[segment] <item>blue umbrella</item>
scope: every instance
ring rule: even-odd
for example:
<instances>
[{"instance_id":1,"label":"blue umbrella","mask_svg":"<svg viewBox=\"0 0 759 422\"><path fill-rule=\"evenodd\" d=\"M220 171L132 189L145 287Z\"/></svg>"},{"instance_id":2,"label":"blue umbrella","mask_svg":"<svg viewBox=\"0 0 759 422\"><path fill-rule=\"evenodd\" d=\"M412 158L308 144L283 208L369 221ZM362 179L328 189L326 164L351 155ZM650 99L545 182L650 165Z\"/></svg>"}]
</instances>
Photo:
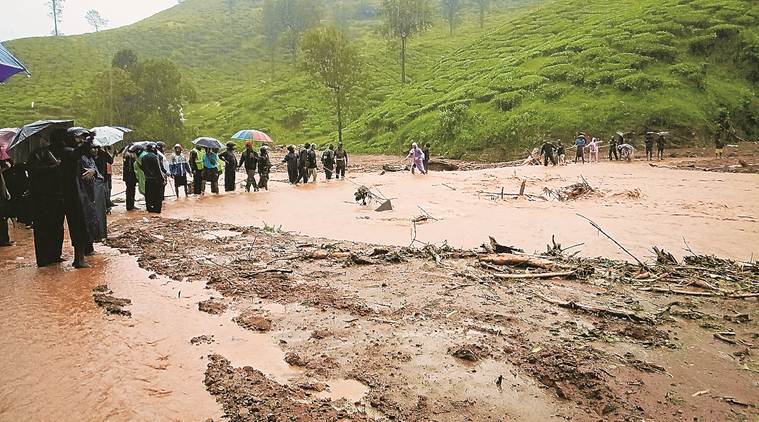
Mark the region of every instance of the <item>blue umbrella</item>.
<instances>
[{"instance_id":1,"label":"blue umbrella","mask_svg":"<svg viewBox=\"0 0 759 422\"><path fill-rule=\"evenodd\" d=\"M23 64L17 59L0 43L0 83L7 81L12 76L18 73L25 72L29 77L31 75Z\"/></svg>"}]
</instances>

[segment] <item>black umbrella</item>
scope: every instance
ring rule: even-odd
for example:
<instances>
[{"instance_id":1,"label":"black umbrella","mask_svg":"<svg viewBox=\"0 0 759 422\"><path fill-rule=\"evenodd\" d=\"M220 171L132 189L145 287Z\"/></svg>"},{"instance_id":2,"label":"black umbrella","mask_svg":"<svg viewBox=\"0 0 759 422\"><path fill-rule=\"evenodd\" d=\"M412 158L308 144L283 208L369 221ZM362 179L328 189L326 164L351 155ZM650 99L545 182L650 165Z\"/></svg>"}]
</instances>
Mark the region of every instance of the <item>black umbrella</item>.
<instances>
[{"instance_id":1,"label":"black umbrella","mask_svg":"<svg viewBox=\"0 0 759 422\"><path fill-rule=\"evenodd\" d=\"M67 133L75 138L84 137L94 136L95 134L94 132L86 128L80 127L72 127L67 130Z\"/></svg>"},{"instance_id":2,"label":"black umbrella","mask_svg":"<svg viewBox=\"0 0 759 422\"><path fill-rule=\"evenodd\" d=\"M197 146L205 147L215 149L219 149L223 148L222 143L218 140L214 138L206 137L202 137L195 139L192 143Z\"/></svg>"},{"instance_id":3,"label":"black umbrella","mask_svg":"<svg viewBox=\"0 0 759 422\"><path fill-rule=\"evenodd\" d=\"M65 135L66 130L74 125L72 120L41 120L25 126L19 131L10 143L8 147L8 152L11 156L13 160L20 163L25 162L34 150L44 147L49 146L51 137L57 132L61 132Z\"/></svg>"}]
</instances>

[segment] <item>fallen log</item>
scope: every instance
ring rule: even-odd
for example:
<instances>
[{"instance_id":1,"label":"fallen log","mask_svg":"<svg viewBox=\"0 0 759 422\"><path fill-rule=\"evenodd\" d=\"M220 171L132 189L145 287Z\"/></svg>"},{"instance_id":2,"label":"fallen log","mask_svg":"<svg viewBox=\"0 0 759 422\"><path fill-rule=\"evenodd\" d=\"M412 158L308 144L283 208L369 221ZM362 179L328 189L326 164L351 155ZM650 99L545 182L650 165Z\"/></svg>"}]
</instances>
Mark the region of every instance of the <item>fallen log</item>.
<instances>
[{"instance_id":1,"label":"fallen log","mask_svg":"<svg viewBox=\"0 0 759 422\"><path fill-rule=\"evenodd\" d=\"M624 319L631 320L635 322L653 324L654 322L652 318L635 314L634 312L618 309L613 309L583 304L570 301L562 301L549 298L538 293L534 294L542 300L566 309L579 310L590 313L602 315L608 315Z\"/></svg>"},{"instance_id":2,"label":"fallen log","mask_svg":"<svg viewBox=\"0 0 759 422\"><path fill-rule=\"evenodd\" d=\"M566 271L562 272L558 272L536 273L521 273L515 274L499 273L493 274L496 278L503 279L538 279L560 277L568 277L574 275L576 271Z\"/></svg>"},{"instance_id":3,"label":"fallen log","mask_svg":"<svg viewBox=\"0 0 759 422\"><path fill-rule=\"evenodd\" d=\"M522 266L546 269L547 270L552 270L558 267L553 261L523 255L518 255L510 253L499 253L497 254L489 255L481 257L480 261L496 265L501 265ZM499 249L493 248L497 251Z\"/></svg>"},{"instance_id":4,"label":"fallen log","mask_svg":"<svg viewBox=\"0 0 759 422\"><path fill-rule=\"evenodd\" d=\"M331 251L321 250L317 250L310 254L308 258L317 260L333 258L336 259L342 259L347 258L351 256L350 252Z\"/></svg>"}]
</instances>

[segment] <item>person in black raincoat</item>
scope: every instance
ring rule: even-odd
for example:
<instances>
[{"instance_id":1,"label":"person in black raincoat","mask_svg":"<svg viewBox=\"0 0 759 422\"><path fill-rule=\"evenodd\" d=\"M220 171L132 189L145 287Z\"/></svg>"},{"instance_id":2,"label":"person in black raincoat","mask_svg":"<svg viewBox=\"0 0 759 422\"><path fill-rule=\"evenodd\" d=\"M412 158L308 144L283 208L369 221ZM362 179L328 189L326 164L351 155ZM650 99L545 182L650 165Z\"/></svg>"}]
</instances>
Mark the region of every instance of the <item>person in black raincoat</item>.
<instances>
[{"instance_id":1,"label":"person in black raincoat","mask_svg":"<svg viewBox=\"0 0 759 422\"><path fill-rule=\"evenodd\" d=\"M106 182L104 177L98 168L96 160L98 153L97 148L92 147L91 143L88 142L84 144L83 153L79 160L77 173L78 177L77 181L80 198L84 212L87 230L91 243L103 241L106 237L107 233L107 219ZM94 248L89 245L86 253L90 253L94 252Z\"/></svg>"},{"instance_id":2,"label":"person in black raincoat","mask_svg":"<svg viewBox=\"0 0 759 422\"><path fill-rule=\"evenodd\" d=\"M83 169L81 162L82 155L91 148L91 143L85 141L86 134L78 136L70 129L64 146L60 154L62 175L64 208L69 234L74 251L74 258L73 267L78 268L89 268L84 256L94 253L92 233L97 224L97 217L94 204L90 199L86 190L86 186L95 176L97 172L96 168Z\"/></svg>"},{"instance_id":3,"label":"person in black raincoat","mask_svg":"<svg viewBox=\"0 0 759 422\"><path fill-rule=\"evenodd\" d=\"M142 157L142 168L145 175L145 192L146 208L149 213L161 213L162 208L163 194L165 183L164 174L162 170L162 165L154 144L148 144L146 147L146 152Z\"/></svg>"},{"instance_id":4,"label":"person in black raincoat","mask_svg":"<svg viewBox=\"0 0 759 422\"><path fill-rule=\"evenodd\" d=\"M34 225L33 231L36 262L38 267L43 267L62 262L62 248L64 237L64 221L65 213L62 172L60 157L64 149L65 130L53 132L50 141L50 146L34 150L27 162L30 186L30 201L32 205Z\"/></svg>"},{"instance_id":5,"label":"person in black raincoat","mask_svg":"<svg viewBox=\"0 0 759 422\"><path fill-rule=\"evenodd\" d=\"M265 146L261 146L260 151L258 164L259 180L259 189L264 189L268 191L268 183L270 170L272 166L271 163L268 152L268 148Z\"/></svg>"},{"instance_id":6,"label":"person in black raincoat","mask_svg":"<svg viewBox=\"0 0 759 422\"><path fill-rule=\"evenodd\" d=\"M235 145L232 141L227 144L227 149L219 155L219 158L224 161L225 165L224 167L225 187L225 192L235 191L236 186L236 170L238 166L237 158L234 151Z\"/></svg>"},{"instance_id":7,"label":"person in black raincoat","mask_svg":"<svg viewBox=\"0 0 759 422\"><path fill-rule=\"evenodd\" d=\"M1 143L0 144L0 247L5 247L14 245L14 242L11 242L8 231L8 218L16 216L12 209L11 197L6 187L5 174L10 174L9 170L13 167L12 162L5 151L6 145Z\"/></svg>"},{"instance_id":8,"label":"person in black raincoat","mask_svg":"<svg viewBox=\"0 0 759 422\"><path fill-rule=\"evenodd\" d=\"M126 186L126 207L127 211L138 210L138 209L135 205L135 198L138 181L137 176L135 172L134 165L136 158L136 156L132 149L131 145L125 148L123 152L123 169L122 178Z\"/></svg>"},{"instance_id":9,"label":"person in black raincoat","mask_svg":"<svg viewBox=\"0 0 759 422\"><path fill-rule=\"evenodd\" d=\"M299 153L299 162L298 160L299 168L299 181L302 181L304 183L308 183L308 177L309 179L308 170L308 159L310 144L306 143Z\"/></svg>"},{"instance_id":10,"label":"person in black raincoat","mask_svg":"<svg viewBox=\"0 0 759 422\"><path fill-rule=\"evenodd\" d=\"M283 160L284 163L287 163L287 167L288 177L290 184L294 184L298 183L299 179L299 159L298 155L295 151L295 147L291 145L287 147L288 151Z\"/></svg>"},{"instance_id":11,"label":"person in black raincoat","mask_svg":"<svg viewBox=\"0 0 759 422\"><path fill-rule=\"evenodd\" d=\"M321 159L325 173L326 180L331 180L335 165L335 159L334 146L330 144L327 150L324 151Z\"/></svg>"}]
</instances>

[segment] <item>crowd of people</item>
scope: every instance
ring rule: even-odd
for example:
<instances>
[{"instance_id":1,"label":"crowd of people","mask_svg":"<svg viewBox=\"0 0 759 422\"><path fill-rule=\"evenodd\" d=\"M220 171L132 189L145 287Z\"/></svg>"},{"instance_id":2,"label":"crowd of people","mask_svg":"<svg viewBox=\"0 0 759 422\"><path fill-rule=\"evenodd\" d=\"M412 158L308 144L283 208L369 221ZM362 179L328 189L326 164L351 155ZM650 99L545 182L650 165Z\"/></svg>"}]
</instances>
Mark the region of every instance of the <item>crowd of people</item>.
<instances>
[{"instance_id":1,"label":"crowd of people","mask_svg":"<svg viewBox=\"0 0 759 422\"><path fill-rule=\"evenodd\" d=\"M110 201L112 157L107 150L93 143L94 133L82 128L72 128L54 131L50 136L50 145L35 149L25 163L14 163L6 151L7 145L0 145L0 242L0 246L11 246L15 244L8 237L7 217L15 217L17 222L33 228L35 254L37 266L43 267L62 262L62 249L64 241L64 222L68 226L69 238L74 250L73 267L78 268L87 268L86 256L94 254L94 244L104 240L107 233L107 216L109 208L114 205Z\"/></svg>"}]
</instances>

